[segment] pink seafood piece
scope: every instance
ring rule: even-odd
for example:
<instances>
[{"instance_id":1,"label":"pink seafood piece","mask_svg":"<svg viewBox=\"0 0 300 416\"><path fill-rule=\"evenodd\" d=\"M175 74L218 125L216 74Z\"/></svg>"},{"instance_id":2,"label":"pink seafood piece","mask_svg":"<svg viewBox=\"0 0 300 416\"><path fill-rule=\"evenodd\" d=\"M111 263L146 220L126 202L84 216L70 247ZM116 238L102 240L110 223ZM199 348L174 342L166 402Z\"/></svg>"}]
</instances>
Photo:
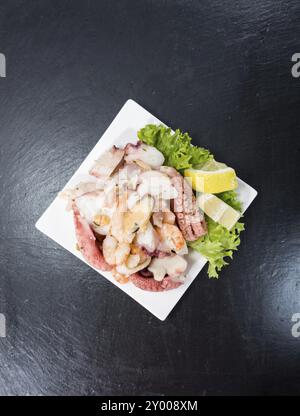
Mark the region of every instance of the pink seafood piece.
<instances>
[{"instance_id":1,"label":"pink seafood piece","mask_svg":"<svg viewBox=\"0 0 300 416\"><path fill-rule=\"evenodd\" d=\"M102 178L104 179L109 177L114 171L123 159L125 153L124 149L120 149L114 146L110 149L103 153L95 163L91 169L89 173L94 176L98 178Z\"/></svg>"},{"instance_id":2,"label":"pink seafood piece","mask_svg":"<svg viewBox=\"0 0 300 416\"><path fill-rule=\"evenodd\" d=\"M139 274L140 273L135 273L129 277L129 280L137 287L141 289L146 291L159 292L167 290L171 290L176 288L180 286L183 282L177 282L173 281L171 277L167 276L161 281L156 281L154 278L150 277L144 277Z\"/></svg>"},{"instance_id":3,"label":"pink seafood piece","mask_svg":"<svg viewBox=\"0 0 300 416\"><path fill-rule=\"evenodd\" d=\"M159 227L161 227L163 223L163 212L154 212L152 216L153 225Z\"/></svg>"},{"instance_id":4,"label":"pink seafood piece","mask_svg":"<svg viewBox=\"0 0 300 416\"><path fill-rule=\"evenodd\" d=\"M186 241L192 241L196 240L207 233L207 228L203 213L198 209L195 196L189 183L178 173L176 175L172 169L171 174L172 183L177 191L178 195L173 201L173 210L176 216L178 225Z\"/></svg>"},{"instance_id":5,"label":"pink seafood piece","mask_svg":"<svg viewBox=\"0 0 300 416\"><path fill-rule=\"evenodd\" d=\"M88 263L92 266L102 271L108 271L113 268L107 264L100 249L97 244L96 239L88 223L85 218L81 216L78 209L74 203L73 206L73 214L75 229L77 240L78 245L83 256Z\"/></svg>"},{"instance_id":6,"label":"pink seafood piece","mask_svg":"<svg viewBox=\"0 0 300 416\"><path fill-rule=\"evenodd\" d=\"M139 273L141 276L146 278L153 277L153 273L148 270L148 268L146 268L141 270L140 269Z\"/></svg>"},{"instance_id":7,"label":"pink seafood piece","mask_svg":"<svg viewBox=\"0 0 300 416\"><path fill-rule=\"evenodd\" d=\"M141 141L137 141L137 143L127 143L125 147L124 148L126 157L127 156L131 154L135 154L140 148L142 144L142 142Z\"/></svg>"},{"instance_id":8,"label":"pink seafood piece","mask_svg":"<svg viewBox=\"0 0 300 416\"><path fill-rule=\"evenodd\" d=\"M178 171L174 168L169 166L164 165L160 167L160 171L163 173L167 174L170 178L174 177L178 175Z\"/></svg>"},{"instance_id":9,"label":"pink seafood piece","mask_svg":"<svg viewBox=\"0 0 300 416\"><path fill-rule=\"evenodd\" d=\"M165 291L166 290L171 290L177 288L182 285L182 282L175 282L170 276L166 276L162 281L161 284Z\"/></svg>"}]
</instances>

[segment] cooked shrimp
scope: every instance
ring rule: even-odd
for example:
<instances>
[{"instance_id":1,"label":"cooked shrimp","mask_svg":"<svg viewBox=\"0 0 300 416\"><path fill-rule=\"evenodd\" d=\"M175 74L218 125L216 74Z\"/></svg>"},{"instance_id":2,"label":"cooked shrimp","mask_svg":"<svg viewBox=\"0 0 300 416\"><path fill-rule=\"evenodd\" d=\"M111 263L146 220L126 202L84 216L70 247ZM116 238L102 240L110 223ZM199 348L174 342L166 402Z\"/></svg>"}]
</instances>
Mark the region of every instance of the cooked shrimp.
<instances>
[{"instance_id":1,"label":"cooked shrimp","mask_svg":"<svg viewBox=\"0 0 300 416\"><path fill-rule=\"evenodd\" d=\"M157 234L155 230L150 222L149 221L146 227L146 228L139 230L134 241L138 245L145 248L150 253L155 251L159 242L159 239Z\"/></svg>"},{"instance_id":2,"label":"cooked shrimp","mask_svg":"<svg viewBox=\"0 0 300 416\"><path fill-rule=\"evenodd\" d=\"M115 253L115 264L118 265L122 264L122 263L126 262L128 255L129 257L130 251L130 244L125 242L123 242L119 244Z\"/></svg>"},{"instance_id":3,"label":"cooked shrimp","mask_svg":"<svg viewBox=\"0 0 300 416\"><path fill-rule=\"evenodd\" d=\"M141 258L139 254L130 254L127 259L126 262L126 266L130 269L132 269L136 267L141 262Z\"/></svg>"},{"instance_id":4,"label":"cooked shrimp","mask_svg":"<svg viewBox=\"0 0 300 416\"><path fill-rule=\"evenodd\" d=\"M116 263L116 251L118 246L118 242L117 239L110 235L108 235L103 241L102 247L103 251L103 254L104 258L108 264L113 265L117 264Z\"/></svg>"},{"instance_id":5,"label":"cooked shrimp","mask_svg":"<svg viewBox=\"0 0 300 416\"><path fill-rule=\"evenodd\" d=\"M127 243L123 242L119 243L117 239L114 237L110 235L108 235L103 241L103 255L108 264L113 265L119 265L125 262L130 252L130 245Z\"/></svg>"},{"instance_id":6,"label":"cooked shrimp","mask_svg":"<svg viewBox=\"0 0 300 416\"><path fill-rule=\"evenodd\" d=\"M186 242L179 228L175 225L164 223L161 228L157 228L157 232L160 238L162 248L158 247L164 251L167 247L171 251L175 251L176 253L185 254L187 253L187 249Z\"/></svg>"},{"instance_id":7,"label":"cooked shrimp","mask_svg":"<svg viewBox=\"0 0 300 416\"><path fill-rule=\"evenodd\" d=\"M124 207L121 200L120 200L118 208L114 213L112 217L111 224L111 232L112 236L116 238L120 242L131 243L133 240L137 231L141 230L146 227L151 215L153 207L153 200L150 196L146 196L140 200L129 210Z\"/></svg>"},{"instance_id":8,"label":"cooked shrimp","mask_svg":"<svg viewBox=\"0 0 300 416\"><path fill-rule=\"evenodd\" d=\"M154 201L151 197L147 195L135 204L131 209L124 213L124 231L126 236L130 236L140 230L147 226L153 209Z\"/></svg>"},{"instance_id":9,"label":"cooked shrimp","mask_svg":"<svg viewBox=\"0 0 300 416\"><path fill-rule=\"evenodd\" d=\"M117 240L121 242L122 241L127 241L125 240L124 231L124 211L123 213L119 207L118 208L114 213L111 220L111 228L110 232L113 237ZM133 235L132 238L134 237Z\"/></svg>"},{"instance_id":10,"label":"cooked shrimp","mask_svg":"<svg viewBox=\"0 0 300 416\"><path fill-rule=\"evenodd\" d=\"M126 276L130 276L132 274L136 273L141 270L147 267L151 261L151 257L149 255L146 260L136 266L132 268L129 268L127 264L123 264L119 265L116 266L116 271L121 274Z\"/></svg>"},{"instance_id":11,"label":"cooked shrimp","mask_svg":"<svg viewBox=\"0 0 300 416\"><path fill-rule=\"evenodd\" d=\"M155 212L152 214L152 218L153 224L154 226L161 227L163 223L164 215L163 217L163 212Z\"/></svg>"},{"instance_id":12,"label":"cooked shrimp","mask_svg":"<svg viewBox=\"0 0 300 416\"><path fill-rule=\"evenodd\" d=\"M128 283L129 279L130 278L126 276L119 273L114 269L112 270L112 274L116 281L121 284L124 284Z\"/></svg>"},{"instance_id":13,"label":"cooked shrimp","mask_svg":"<svg viewBox=\"0 0 300 416\"><path fill-rule=\"evenodd\" d=\"M163 212L163 222L167 224L174 225L175 223L175 218L176 220L175 214L171 211L167 211Z\"/></svg>"}]
</instances>

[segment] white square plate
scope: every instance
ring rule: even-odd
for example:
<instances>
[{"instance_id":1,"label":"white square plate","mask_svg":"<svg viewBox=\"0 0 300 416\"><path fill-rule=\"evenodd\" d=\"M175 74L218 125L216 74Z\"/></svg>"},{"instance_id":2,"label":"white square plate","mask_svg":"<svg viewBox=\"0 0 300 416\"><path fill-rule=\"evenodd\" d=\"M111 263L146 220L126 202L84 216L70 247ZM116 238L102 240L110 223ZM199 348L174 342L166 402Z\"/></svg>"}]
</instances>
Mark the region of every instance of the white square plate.
<instances>
[{"instance_id":1,"label":"white square plate","mask_svg":"<svg viewBox=\"0 0 300 416\"><path fill-rule=\"evenodd\" d=\"M130 141L134 142L137 137L137 131L148 123L157 124L163 123L131 99L128 100L118 114L106 131L79 168L66 185L64 189L72 187L82 180L100 154L113 145L123 145ZM124 285L120 284L113 278L109 272L100 272L95 270L121 289L161 320L165 320L168 315L192 282L197 276L207 261L198 253L190 249L188 257L188 264L187 277L185 283L178 288L170 291L154 293L141 290L130 283ZM35 227L42 232L86 263L79 251L76 248L76 241L73 223L72 213L65 210L65 201L60 198L56 197L52 203L37 222ZM258 193L255 190L244 182L240 180L238 190L245 211L249 206Z\"/></svg>"}]
</instances>

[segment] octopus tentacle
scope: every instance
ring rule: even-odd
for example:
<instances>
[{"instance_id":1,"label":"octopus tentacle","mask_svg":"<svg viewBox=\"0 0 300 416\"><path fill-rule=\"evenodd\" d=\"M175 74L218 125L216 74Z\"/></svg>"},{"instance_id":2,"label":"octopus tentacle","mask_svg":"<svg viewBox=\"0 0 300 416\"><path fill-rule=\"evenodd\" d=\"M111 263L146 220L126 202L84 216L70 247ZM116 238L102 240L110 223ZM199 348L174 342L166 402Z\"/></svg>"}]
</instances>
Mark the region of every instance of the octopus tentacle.
<instances>
[{"instance_id":1,"label":"octopus tentacle","mask_svg":"<svg viewBox=\"0 0 300 416\"><path fill-rule=\"evenodd\" d=\"M172 172L171 180L173 185L177 191L178 195L173 201L173 209L176 216L178 225L184 237L188 241L193 241L206 234L207 230L206 223L204 217L200 212L196 204L196 199L191 187L189 183L178 173L176 175Z\"/></svg>"},{"instance_id":2,"label":"octopus tentacle","mask_svg":"<svg viewBox=\"0 0 300 416\"><path fill-rule=\"evenodd\" d=\"M73 216L76 236L78 245L81 252L86 261L94 267L102 271L108 271L113 268L109 265L108 265L104 258L100 248L97 243L96 238L93 232L85 218L81 216L77 207L74 203L72 207L73 211Z\"/></svg>"},{"instance_id":3,"label":"octopus tentacle","mask_svg":"<svg viewBox=\"0 0 300 416\"><path fill-rule=\"evenodd\" d=\"M147 291L158 292L174 289L178 287L183 283L181 282L176 282L173 280L168 276L164 277L165 278L161 281L157 281L152 277L143 277L140 273L136 273L129 276L129 280L137 287L143 290Z\"/></svg>"}]
</instances>

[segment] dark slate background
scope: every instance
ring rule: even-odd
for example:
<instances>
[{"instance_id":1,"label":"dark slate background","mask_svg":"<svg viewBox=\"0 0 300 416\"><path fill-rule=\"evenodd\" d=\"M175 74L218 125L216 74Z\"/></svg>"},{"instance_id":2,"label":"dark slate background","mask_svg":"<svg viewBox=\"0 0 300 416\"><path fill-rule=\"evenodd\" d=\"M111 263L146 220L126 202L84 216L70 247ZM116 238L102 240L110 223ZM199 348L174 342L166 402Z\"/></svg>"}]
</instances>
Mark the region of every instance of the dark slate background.
<instances>
[{"instance_id":1,"label":"dark slate background","mask_svg":"<svg viewBox=\"0 0 300 416\"><path fill-rule=\"evenodd\" d=\"M300 79L291 77L291 56L300 50L300 6L298 0L282 1L267 0L253 1L114 0L96 1L0 0L0 50L7 58L7 79L0 78L0 311L6 313L8 337L0 339L0 394L80 395L111 394L193 394L197 395L300 394L300 339L291 336L291 316L300 310L299 237L299 132ZM170 125L190 132L196 143L209 148L218 159L236 168L239 175L259 191L258 197L245 216L246 227L241 247L230 267L223 271L219 280L209 280L203 270L165 322L160 322L114 286L35 229L35 222L77 168L128 98L132 98Z\"/></svg>"}]
</instances>

